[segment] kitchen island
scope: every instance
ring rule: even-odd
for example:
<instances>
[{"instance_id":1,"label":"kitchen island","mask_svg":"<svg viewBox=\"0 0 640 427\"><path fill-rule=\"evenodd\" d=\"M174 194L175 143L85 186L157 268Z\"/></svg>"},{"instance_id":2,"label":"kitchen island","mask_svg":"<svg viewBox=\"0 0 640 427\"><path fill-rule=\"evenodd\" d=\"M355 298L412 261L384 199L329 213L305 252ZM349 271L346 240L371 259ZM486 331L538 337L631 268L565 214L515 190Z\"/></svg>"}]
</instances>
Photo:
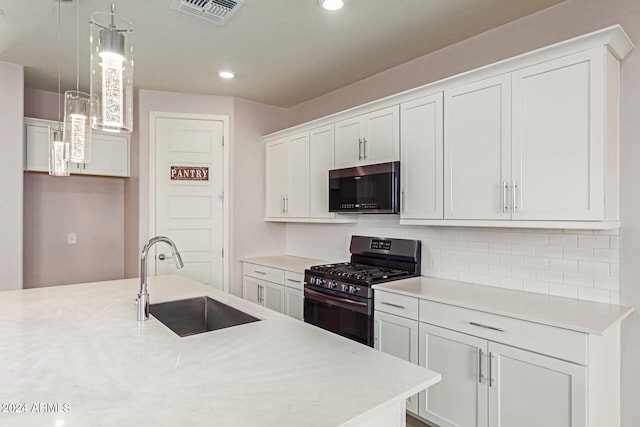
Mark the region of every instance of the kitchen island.
<instances>
[{"instance_id":1,"label":"kitchen island","mask_svg":"<svg viewBox=\"0 0 640 427\"><path fill-rule=\"evenodd\" d=\"M139 279L133 279L4 292L0 293L0 424L6 426L302 426L404 426L404 403L406 398L438 382L440 375L330 333L180 276L160 276L149 280L149 291L152 303L206 295L261 319L252 323L181 338L153 317L144 322L137 322L134 300L139 288Z\"/></svg>"}]
</instances>

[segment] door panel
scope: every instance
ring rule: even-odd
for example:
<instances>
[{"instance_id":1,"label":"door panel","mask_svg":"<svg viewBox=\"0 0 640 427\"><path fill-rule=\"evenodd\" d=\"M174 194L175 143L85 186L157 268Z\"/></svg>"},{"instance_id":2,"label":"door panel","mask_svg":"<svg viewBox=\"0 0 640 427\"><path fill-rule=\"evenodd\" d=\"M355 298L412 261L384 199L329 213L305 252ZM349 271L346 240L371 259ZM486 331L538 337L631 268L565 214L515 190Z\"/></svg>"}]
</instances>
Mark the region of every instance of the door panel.
<instances>
[{"instance_id":1,"label":"door panel","mask_svg":"<svg viewBox=\"0 0 640 427\"><path fill-rule=\"evenodd\" d=\"M309 217L309 134L306 132L302 134L294 136L288 139L286 150L287 154L287 185L286 216L293 217Z\"/></svg>"},{"instance_id":2,"label":"door panel","mask_svg":"<svg viewBox=\"0 0 640 427\"><path fill-rule=\"evenodd\" d=\"M266 217L281 217L285 216L285 204L284 199L286 196L287 163L286 150L286 139L274 141L266 145L266 177L267 181L266 186Z\"/></svg>"},{"instance_id":3,"label":"door panel","mask_svg":"<svg viewBox=\"0 0 640 427\"><path fill-rule=\"evenodd\" d=\"M509 181L511 176L511 104L510 75L502 75L445 91L444 112L445 133L444 138L444 174L445 218L458 219L510 219L510 213L503 210L503 182Z\"/></svg>"},{"instance_id":4,"label":"door panel","mask_svg":"<svg viewBox=\"0 0 640 427\"><path fill-rule=\"evenodd\" d=\"M414 100L401 105L401 153L402 157L401 178L402 191L401 206L401 218L414 219L443 219L443 93L432 95Z\"/></svg>"},{"instance_id":5,"label":"door panel","mask_svg":"<svg viewBox=\"0 0 640 427\"><path fill-rule=\"evenodd\" d=\"M309 157L310 161L310 216L313 218L331 218L336 217L334 213L329 212L329 201L328 197L329 191L329 183L328 174L329 170L334 168L334 141L335 133L333 124L311 130L310 135Z\"/></svg>"},{"instance_id":6,"label":"door panel","mask_svg":"<svg viewBox=\"0 0 640 427\"><path fill-rule=\"evenodd\" d=\"M513 174L519 185L518 208L513 214L514 219L578 220L601 219L604 214L603 124L604 120L601 106L604 102L602 85L598 86L595 82L603 82L602 70L596 61L598 55L603 55L599 49L573 55L520 70L513 74Z\"/></svg>"},{"instance_id":7,"label":"door panel","mask_svg":"<svg viewBox=\"0 0 640 427\"><path fill-rule=\"evenodd\" d=\"M419 415L433 422L442 427L470 427L487 426L487 388L485 379L486 371L486 357L480 357L481 353L486 356L486 340L427 324L421 323L419 327L421 352L420 357L420 365L441 374L443 380L420 394Z\"/></svg>"},{"instance_id":8,"label":"door panel","mask_svg":"<svg viewBox=\"0 0 640 427\"><path fill-rule=\"evenodd\" d=\"M399 108L397 105L367 114L364 118L364 125L365 131L362 135L363 139L363 164L373 164L399 160Z\"/></svg>"},{"instance_id":9,"label":"door panel","mask_svg":"<svg viewBox=\"0 0 640 427\"><path fill-rule=\"evenodd\" d=\"M361 162L361 147L360 142L362 137L361 120L360 116L355 118L342 121L335 123L335 168L344 168L354 166Z\"/></svg>"},{"instance_id":10,"label":"door panel","mask_svg":"<svg viewBox=\"0 0 640 427\"><path fill-rule=\"evenodd\" d=\"M586 427L586 368L582 366L526 351L490 342L489 351L491 356L493 384L489 389L489 410L490 426L547 427Z\"/></svg>"},{"instance_id":11,"label":"door panel","mask_svg":"<svg viewBox=\"0 0 640 427\"><path fill-rule=\"evenodd\" d=\"M156 254L164 254L168 257L163 261L156 257L156 274L165 274L175 272L223 290L223 263L222 259L223 237L223 150L222 146L223 126L222 121L185 119L158 117L155 124L156 180L156 229L155 234L167 236L174 240L186 266L181 270L176 270L169 248L164 245L158 245L154 247ZM175 169L192 170L197 167L201 174L178 174Z\"/></svg>"}]
</instances>

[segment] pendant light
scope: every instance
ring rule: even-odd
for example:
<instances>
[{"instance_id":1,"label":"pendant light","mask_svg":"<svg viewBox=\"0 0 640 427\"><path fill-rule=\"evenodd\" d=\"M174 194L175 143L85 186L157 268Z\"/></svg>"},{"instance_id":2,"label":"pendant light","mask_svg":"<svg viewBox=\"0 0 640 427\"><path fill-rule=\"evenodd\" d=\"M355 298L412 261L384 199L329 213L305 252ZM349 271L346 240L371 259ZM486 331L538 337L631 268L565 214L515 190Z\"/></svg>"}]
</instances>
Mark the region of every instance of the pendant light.
<instances>
[{"instance_id":1,"label":"pendant light","mask_svg":"<svg viewBox=\"0 0 640 427\"><path fill-rule=\"evenodd\" d=\"M79 92L79 29L78 25L79 19L79 1L76 1L76 91L65 91L64 141L69 144L69 161L76 163L89 163L91 155L91 133L88 121L89 116L96 101L95 97L83 92Z\"/></svg>"},{"instance_id":2,"label":"pendant light","mask_svg":"<svg viewBox=\"0 0 640 427\"><path fill-rule=\"evenodd\" d=\"M91 118L91 125L93 129L122 133L130 133L133 129L133 27L131 22L126 18L115 14L115 4L111 2L111 13L101 12L96 12L92 14L90 19L91 33L90 39L91 51L90 61L91 65L91 94L99 100L92 111Z\"/></svg>"},{"instance_id":3,"label":"pendant light","mask_svg":"<svg viewBox=\"0 0 640 427\"><path fill-rule=\"evenodd\" d=\"M57 129L49 127L49 175L54 176L70 176L68 161L69 155L68 144L65 143L61 126L61 67L60 50L61 28L61 20L60 1L58 4L58 24L57 28L58 46L58 125Z\"/></svg>"}]
</instances>

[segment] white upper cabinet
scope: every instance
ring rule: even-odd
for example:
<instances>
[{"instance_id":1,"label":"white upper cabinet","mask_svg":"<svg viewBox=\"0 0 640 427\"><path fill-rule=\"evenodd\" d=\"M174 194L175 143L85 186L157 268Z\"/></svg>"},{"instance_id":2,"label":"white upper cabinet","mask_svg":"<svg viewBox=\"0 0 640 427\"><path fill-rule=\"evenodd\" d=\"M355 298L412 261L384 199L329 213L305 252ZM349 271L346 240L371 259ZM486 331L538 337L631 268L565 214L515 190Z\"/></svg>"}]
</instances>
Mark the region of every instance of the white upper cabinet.
<instances>
[{"instance_id":1,"label":"white upper cabinet","mask_svg":"<svg viewBox=\"0 0 640 427\"><path fill-rule=\"evenodd\" d=\"M128 177L130 173L129 157L130 149L129 136L95 131L92 130L91 147L91 162L82 164L70 163L69 168L71 174L79 174L105 176ZM48 172L49 128L58 126L57 122L39 119L25 118L25 141L26 155L25 170L37 172Z\"/></svg>"},{"instance_id":2,"label":"white upper cabinet","mask_svg":"<svg viewBox=\"0 0 640 427\"><path fill-rule=\"evenodd\" d=\"M512 194L516 196L512 206L513 219L526 220L596 220L617 219L617 194L607 194L607 187L617 181L618 169L617 124L618 65L606 48L600 47L519 70L513 73L512 160ZM605 203L611 203L608 215L605 209Z\"/></svg>"},{"instance_id":3,"label":"white upper cabinet","mask_svg":"<svg viewBox=\"0 0 640 427\"><path fill-rule=\"evenodd\" d=\"M443 219L443 93L438 93L400 104L401 126L401 206L400 217L404 219Z\"/></svg>"},{"instance_id":4,"label":"white upper cabinet","mask_svg":"<svg viewBox=\"0 0 640 427\"><path fill-rule=\"evenodd\" d=\"M308 217L309 213L309 138L308 131L267 143L266 150L267 183L266 190L266 215L273 218L284 217Z\"/></svg>"},{"instance_id":5,"label":"white upper cabinet","mask_svg":"<svg viewBox=\"0 0 640 427\"><path fill-rule=\"evenodd\" d=\"M511 176L511 100L510 73L500 76L471 83L445 91L444 98L444 217L451 219L510 219L510 213L506 208L506 186Z\"/></svg>"},{"instance_id":6,"label":"white upper cabinet","mask_svg":"<svg viewBox=\"0 0 640 427\"><path fill-rule=\"evenodd\" d=\"M343 168L361 165L374 164L399 160L399 143L400 139L399 124L399 106L395 105L345 120L339 121L335 124L335 168Z\"/></svg>"},{"instance_id":7,"label":"white upper cabinet","mask_svg":"<svg viewBox=\"0 0 640 427\"><path fill-rule=\"evenodd\" d=\"M328 195L329 193L329 181L328 176L329 170L334 169L334 125L332 124L310 130L309 143L310 169L310 217L315 218L334 218L335 214L328 211L329 205Z\"/></svg>"}]
</instances>

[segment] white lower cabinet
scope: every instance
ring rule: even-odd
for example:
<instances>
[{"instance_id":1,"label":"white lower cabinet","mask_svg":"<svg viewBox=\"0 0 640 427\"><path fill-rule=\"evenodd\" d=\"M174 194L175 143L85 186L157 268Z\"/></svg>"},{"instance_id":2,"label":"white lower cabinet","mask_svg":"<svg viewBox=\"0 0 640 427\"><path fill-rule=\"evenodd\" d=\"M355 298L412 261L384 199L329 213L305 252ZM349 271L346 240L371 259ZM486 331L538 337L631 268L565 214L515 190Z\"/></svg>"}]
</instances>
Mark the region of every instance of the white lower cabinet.
<instances>
[{"instance_id":1,"label":"white lower cabinet","mask_svg":"<svg viewBox=\"0 0 640 427\"><path fill-rule=\"evenodd\" d=\"M620 356L619 352L620 324L611 325L601 336L543 323L543 319L527 321L471 308L467 302L465 308L449 303L436 302L419 295L413 296L375 289L375 348L442 374L442 381L419 394L419 399L408 402L407 409L429 423L441 427L569 427L620 426Z\"/></svg>"},{"instance_id":2,"label":"white lower cabinet","mask_svg":"<svg viewBox=\"0 0 640 427\"><path fill-rule=\"evenodd\" d=\"M247 300L264 306L271 309L282 313L299 320L303 320L304 299L303 282L304 274L245 262L243 265L243 298Z\"/></svg>"},{"instance_id":3,"label":"white lower cabinet","mask_svg":"<svg viewBox=\"0 0 640 427\"><path fill-rule=\"evenodd\" d=\"M481 338L422 323L420 327L421 354L419 364L442 374L443 381L420 394L419 416L442 427L495 426L532 426L569 427L586 426L586 368L573 363L485 340Z\"/></svg>"}]
</instances>

